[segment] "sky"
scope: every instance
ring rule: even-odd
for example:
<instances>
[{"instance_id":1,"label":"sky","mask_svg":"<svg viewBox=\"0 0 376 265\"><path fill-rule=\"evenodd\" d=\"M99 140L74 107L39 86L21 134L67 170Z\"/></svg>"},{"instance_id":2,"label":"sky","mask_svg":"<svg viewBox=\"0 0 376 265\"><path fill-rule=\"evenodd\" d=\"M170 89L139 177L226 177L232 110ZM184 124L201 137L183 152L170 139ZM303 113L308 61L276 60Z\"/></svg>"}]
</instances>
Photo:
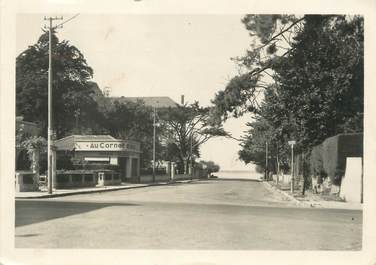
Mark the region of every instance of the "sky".
<instances>
[{"instance_id":1,"label":"sky","mask_svg":"<svg viewBox=\"0 0 376 265\"><path fill-rule=\"evenodd\" d=\"M65 24L63 28L58 29L58 36L60 40L68 40L84 54L88 64L94 71L93 81L97 82L100 88L111 87L111 96L168 96L179 104L181 95L185 95L185 102L191 102L198 101L202 105L206 106L210 105L215 93L224 89L228 81L238 73L236 65L229 58L243 55L251 42L251 38L241 22L242 15L104 15L89 15L81 14ZM237 141L223 138L212 138L201 147L201 159L214 161L224 170L253 170L253 165L246 166L238 158L239 145ZM42 32L42 28L45 24L44 14L19 14L17 18L16 50L18 54L37 41ZM239 119L230 119L224 124L224 128L238 138L247 130L245 123L250 121L250 117L246 116ZM64 20L69 19L74 14L64 15ZM52 14L60 16L63 14Z\"/></svg>"}]
</instances>

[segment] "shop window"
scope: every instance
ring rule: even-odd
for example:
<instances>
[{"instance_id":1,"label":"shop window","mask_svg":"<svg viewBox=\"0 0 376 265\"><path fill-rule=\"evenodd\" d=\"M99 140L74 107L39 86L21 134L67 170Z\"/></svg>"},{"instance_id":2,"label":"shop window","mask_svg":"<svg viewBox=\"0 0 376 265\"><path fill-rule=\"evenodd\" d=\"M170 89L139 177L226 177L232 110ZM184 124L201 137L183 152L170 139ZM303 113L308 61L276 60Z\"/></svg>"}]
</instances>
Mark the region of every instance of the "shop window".
<instances>
[{"instance_id":1,"label":"shop window","mask_svg":"<svg viewBox=\"0 0 376 265\"><path fill-rule=\"evenodd\" d=\"M72 182L81 182L82 180L82 176L77 174L76 175L72 175Z\"/></svg>"},{"instance_id":2,"label":"shop window","mask_svg":"<svg viewBox=\"0 0 376 265\"><path fill-rule=\"evenodd\" d=\"M57 182L60 183L65 183L69 182L69 175L67 174L58 174L57 177Z\"/></svg>"},{"instance_id":3,"label":"shop window","mask_svg":"<svg viewBox=\"0 0 376 265\"><path fill-rule=\"evenodd\" d=\"M93 182L93 175L91 174L85 174L84 178L85 182Z\"/></svg>"}]
</instances>

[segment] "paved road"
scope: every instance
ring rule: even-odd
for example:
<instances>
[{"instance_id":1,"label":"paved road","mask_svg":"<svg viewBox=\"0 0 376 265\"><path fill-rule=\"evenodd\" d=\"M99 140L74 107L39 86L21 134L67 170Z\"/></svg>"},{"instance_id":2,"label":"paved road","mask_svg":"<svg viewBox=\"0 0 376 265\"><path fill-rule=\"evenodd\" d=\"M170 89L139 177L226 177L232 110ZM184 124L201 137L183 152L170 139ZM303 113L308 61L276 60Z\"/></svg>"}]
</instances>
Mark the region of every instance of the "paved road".
<instances>
[{"instance_id":1,"label":"paved road","mask_svg":"<svg viewBox=\"0 0 376 265\"><path fill-rule=\"evenodd\" d=\"M279 250L361 250L362 222L362 211L300 208L270 192L260 182L240 180L222 180L218 179L166 186L159 186L128 190L46 199L16 200L16 247L49 248L70 248L183 249Z\"/></svg>"}]
</instances>

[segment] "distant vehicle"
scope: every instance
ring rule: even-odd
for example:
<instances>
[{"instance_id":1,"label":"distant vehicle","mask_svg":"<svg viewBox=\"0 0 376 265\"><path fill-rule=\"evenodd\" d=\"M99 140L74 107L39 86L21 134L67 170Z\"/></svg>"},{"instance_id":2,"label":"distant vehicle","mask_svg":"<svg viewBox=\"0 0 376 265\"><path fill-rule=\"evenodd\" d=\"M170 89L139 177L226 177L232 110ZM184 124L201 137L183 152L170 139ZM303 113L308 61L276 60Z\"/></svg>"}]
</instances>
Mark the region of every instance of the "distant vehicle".
<instances>
[{"instance_id":1,"label":"distant vehicle","mask_svg":"<svg viewBox=\"0 0 376 265\"><path fill-rule=\"evenodd\" d=\"M209 178L218 178L218 176L211 174L210 174Z\"/></svg>"}]
</instances>

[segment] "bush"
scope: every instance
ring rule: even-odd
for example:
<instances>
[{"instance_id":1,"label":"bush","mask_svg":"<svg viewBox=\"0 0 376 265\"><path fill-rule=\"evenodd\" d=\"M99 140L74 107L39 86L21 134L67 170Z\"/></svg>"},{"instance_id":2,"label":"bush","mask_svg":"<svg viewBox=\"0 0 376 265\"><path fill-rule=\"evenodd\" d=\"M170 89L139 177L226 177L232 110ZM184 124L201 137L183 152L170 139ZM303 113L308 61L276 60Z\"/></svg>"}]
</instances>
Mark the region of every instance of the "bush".
<instances>
[{"instance_id":1,"label":"bush","mask_svg":"<svg viewBox=\"0 0 376 265\"><path fill-rule=\"evenodd\" d=\"M61 169L70 170L74 169L74 168L71 157L68 155L63 155L58 153L57 156L56 160L57 159L56 167L59 171Z\"/></svg>"},{"instance_id":2,"label":"bush","mask_svg":"<svg viewBox=\"0 0 376 265\"><path fill-rule=\"evenodd\" d=\"M220 166L216 164L212 161L200 161L199 163L201 164L202 168L207 170L208 174L215 173L213 172L218 172L220 170Z\"/></svg>"},{"instance_id":3,"label":"bush","mask_svg":"<svg viewBox=\"0 0 376 265\"><path fill-rule=\"evenodd\" d=\"M265 173L265 169L262 167L264 166L258 165L257 164L255 169L257 173Z\"/></svg>"},{"instance_id":4,"label":"bush","mask_svg":"<svg viewBox=\"0 0 376 265\"><path fill-rule=\"evenodd\" d=\"M321 144L313 148L311 153L310 162L311 173L313 176L317 176L321 178L330 177L330 181L336 185L340 185L342 177L344 176L346 167L346 157L363 157L363 133L354 133L352 134L341 134L328 138Z\"/></svg>"}]
</instances>

